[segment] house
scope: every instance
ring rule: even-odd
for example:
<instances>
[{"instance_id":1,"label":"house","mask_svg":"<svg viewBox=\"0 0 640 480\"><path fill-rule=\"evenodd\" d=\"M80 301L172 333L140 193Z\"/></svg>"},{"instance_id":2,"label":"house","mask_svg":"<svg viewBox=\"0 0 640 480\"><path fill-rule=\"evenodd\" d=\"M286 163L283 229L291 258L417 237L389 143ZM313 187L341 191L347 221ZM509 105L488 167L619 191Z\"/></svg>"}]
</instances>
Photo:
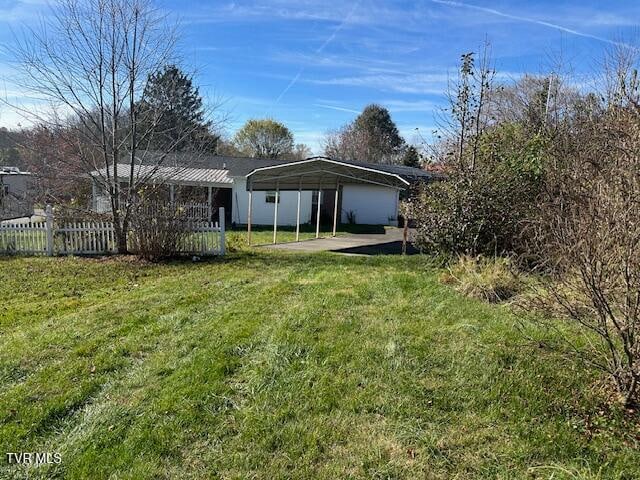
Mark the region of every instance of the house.
<instances>
[{"instance_id":1,"label":"house","mask_svg":"<svg viewBox=\"0 0 640 480\"><path fill-rule=\"evenodd\" d=\"M31 173L20 171L18 167L0 166L0 221L10 219L28 216L31 216L33 212L33 203L30 186L31 182Z\"/></svg>"},{"instance_id":2,"label":"house","mask_svg":"<svg viewBox=\"0 0 640 480\"><path fill-rule=\"evenodd\" d=\"M228 222L238 225L268 225L291 226L307 223L349 223L387 225L397 225L399 201L414 183L432 180L435 176L423 170L404 166L369 164L318 157L297 161L183 154L170 154L163 157L159 166L157 154L146 153L135 168L134 175L142 181L162 184L166 191L166 201L187 204L204 206L212 217L219 206L225 207ZM104 169L93 172L94 182L93 208L98 211L108 211L109 202L98 186L105 173ZM117 167L123 183L131 167L123 163Z\"/></svg>"}]
</instances>

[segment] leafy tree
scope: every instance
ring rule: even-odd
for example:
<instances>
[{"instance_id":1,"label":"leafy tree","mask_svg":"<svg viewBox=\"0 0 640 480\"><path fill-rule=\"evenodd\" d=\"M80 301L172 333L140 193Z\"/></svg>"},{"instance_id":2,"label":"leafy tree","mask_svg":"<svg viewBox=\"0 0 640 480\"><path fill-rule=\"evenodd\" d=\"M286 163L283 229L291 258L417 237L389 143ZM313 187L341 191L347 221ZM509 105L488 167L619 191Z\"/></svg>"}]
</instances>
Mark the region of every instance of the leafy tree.
<instances>
[{"instance_id":1,"label":"leafy tree","mask_svg":"<svg viewBox=\"0 0 640 480\"><path fill-rule=\"evenodd\" d=\"M419 153L415 147L412 145L405 150L402 161L403 165L416 168L421 168L421 157Z\"/></svg>"},{"instance_id":2,"label":"leafy tree","mask_svg":"<svg viewBox=\"0 0 640 480\"><path fill-rule=\"evenodd\" d=\"M193 83L192 78L183 72L176 65L168 65L161 70L150 75L144 90L142 111L147 112L148 116L154 118L153 129L142 120L142 130L148 134L148 148L156 150L171 150L176 151L195 150L215 153L219 136L211 133L212 122L207 120L202 98L197 87Z\"/></svg>"},{"instance_id":3,"label":"leafy tree","mask_svg":"<svg viewBox=\"0 0 640 480\"><path fill-rule=\"evenodd\" d=\"M354 128L358 131L364 133L363 137L366 139L366 149L368 160L377 163L394 163L398 156L405 147L405 143L392 119L388 110L380 105L372 104L367 106L354 122Z\"/></svg>"},{"instance_id":4,"label":"leafy tree","mask_svg":"<svg viewBox=\"0 0 640 480\"><path fill-rule=\"evenodd\" d=\"M359 116L351 123L346 125L336 132L330 133L325 140L325 154L330 157L340 158L364 162L385 164L400 163L405 146L404 140L400 135L397 127L393 121L388 110L380 105L372 104L367 106Z\"/></svg>"},{"instance_id":5,"label":"leafy tree","mask_svg":"<svg viewBox=\"0 0 640 480\"><path fill-rule=\"evenodd\" d=\"M272 119L252 119L247 121L243 127L237 132L234 138L234 142L237 149L247 155L254 156L260 158L284 158L292 153L294 145L294 140L292 132L283 124Z\"/></svg>"}]
</instances>

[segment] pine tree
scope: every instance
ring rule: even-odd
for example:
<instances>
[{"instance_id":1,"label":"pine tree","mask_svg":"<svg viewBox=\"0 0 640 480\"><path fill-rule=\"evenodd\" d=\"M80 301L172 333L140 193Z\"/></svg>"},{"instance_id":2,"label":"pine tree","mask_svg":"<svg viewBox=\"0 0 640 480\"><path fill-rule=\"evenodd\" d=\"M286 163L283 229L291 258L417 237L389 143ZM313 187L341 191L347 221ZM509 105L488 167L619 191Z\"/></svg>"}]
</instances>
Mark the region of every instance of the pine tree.
<instances>
[{"instance_id":1,"label":"pine tree","mask_svg":"<svg viewBox=\"0 0 640 480\"><path fill-rule=\"evenodd\" d=\"M219 136L211 132L211 122L206 119L202 98L199 93L199 89L193 85L192 78L184 73L176 65L168 65L164 69L149 77L144 90L143 100L139 106L143 114L142 130L147 130L148 148L155 149L177 151L198 151L215 152Z\"/></svg>"},{"instance_id":2,"label":"pine tree","mask_svg":"<svg viewBox=\"0 0 640 480\"><path fill-rule=\"evenodd\" d=\"M405 150L403 157L403 165L410 167L417 168L421 168L421 157L417 149L412 145Z\"/></svg>"}]
</instances>

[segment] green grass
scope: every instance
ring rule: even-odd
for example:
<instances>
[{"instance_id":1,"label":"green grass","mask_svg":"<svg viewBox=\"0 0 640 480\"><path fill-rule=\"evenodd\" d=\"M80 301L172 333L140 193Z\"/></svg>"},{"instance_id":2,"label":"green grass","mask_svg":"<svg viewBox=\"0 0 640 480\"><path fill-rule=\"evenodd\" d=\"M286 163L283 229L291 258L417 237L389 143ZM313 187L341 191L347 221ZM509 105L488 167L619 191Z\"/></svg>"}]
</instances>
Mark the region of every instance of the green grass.
<instances>
[{"instance_id":1,"label":"green grass","mask_svg":"<svg viewBox=\"0 0 640 480\"><path fill-rule=\"evenodd\" d=\"M62 465L25 470L1 463L1 478L122 479L189 478L278 479L397 478L460 479L484 478L625 479L640 478L637 424L613 411L604 411L592 374L523 339L514 327L516 320L506 309L463 297L437 280L441 272L420 257L352 257L329 254L303 255L248 250L206 263L145 264L123 259L23 258L0 259L0 451L61 452Z\"/></svg>"},{"instance_id":2,"label":"green grass","mask_svg":"<svg viewBox=\"0 0 640 480\"><path fill-rule=\"evenodd\" d=\"M336 235L340 236L352 233L384 233L386 227L378 225L358 225L340 224L336 231ZM273 243L273 226L262 225L252 226L252 235L251 242L253 246ZM247 245L247 233L246 226L239 226L234 230L228 230L226 233L229 245L239 249ZM277 243L281 243L294 242L296 238L295 231L295 227L287 226L279 226L277 230ZM300 225L300 233L299 237L301 241L307 240L315 238L315 225L307 224ZM320 237L328 237L332 235L332 226L328 225L321 225L320 230Z\"/></svg>"}]
</instances>

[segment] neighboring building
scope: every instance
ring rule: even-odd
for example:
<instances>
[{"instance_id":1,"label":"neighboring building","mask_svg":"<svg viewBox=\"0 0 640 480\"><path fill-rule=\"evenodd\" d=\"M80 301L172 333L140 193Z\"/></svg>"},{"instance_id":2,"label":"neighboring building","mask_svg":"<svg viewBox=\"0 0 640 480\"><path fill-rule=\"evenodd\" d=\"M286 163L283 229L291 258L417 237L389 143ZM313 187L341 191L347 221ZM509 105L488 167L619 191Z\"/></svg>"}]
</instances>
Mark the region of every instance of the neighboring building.
<instances>
[{"instance_id":1,"label":"neighboring building","mask_svg":"<svg viewBox=\"0 0 640 480\"><path fill-rule=\"evenodd\" d=\"M0 220L4 220L29 216L33 215L33 202L31 192L31 174L27 172L22 172L16 167L0 166Z\"/></svg>"},{"instance_id":2,"label":"neighboring building","mask_svg":"<svg viewBox=\"0 0 640 480\"><path fill-rule=\"evenodd\" d=\"M299 161L287 161L251 158L172 154L163 159L161 166L157 166L157 157L148 153L135 168L135 175L146 182L162 184L166 191L166 200L176 202L200 202L209 206L209 210L215 214L218 207L224 206L227 213L227 220L237 225L248 224L249 201L252 197L251 222L255 225L271 225L274 221L276 188L279 192L277 225L296 226L298 211L298 189L300 197L299 218L301 224L315 222L318 208L318 189L322 190L320 205L321 222L330 222L334 212L336 185L339 191L338 200L339 222L345 223L397 225L399 202L400 197L414 182L431 180L434 176L422 170L403 166L367 164L317 157ZM94 187L94 210L109 211L108 198ZM281 180L269 183L271 168ZM118 168L119 172L129 172L129 166L123 163ZM105 174L104 169L92 173L92 177L99 178ZM284 179L296 177L296 182L287 184ZM260 180L252 181L259 172ZM127 181L124 174L120 181Z\"/></svg>"}]
</instances>

